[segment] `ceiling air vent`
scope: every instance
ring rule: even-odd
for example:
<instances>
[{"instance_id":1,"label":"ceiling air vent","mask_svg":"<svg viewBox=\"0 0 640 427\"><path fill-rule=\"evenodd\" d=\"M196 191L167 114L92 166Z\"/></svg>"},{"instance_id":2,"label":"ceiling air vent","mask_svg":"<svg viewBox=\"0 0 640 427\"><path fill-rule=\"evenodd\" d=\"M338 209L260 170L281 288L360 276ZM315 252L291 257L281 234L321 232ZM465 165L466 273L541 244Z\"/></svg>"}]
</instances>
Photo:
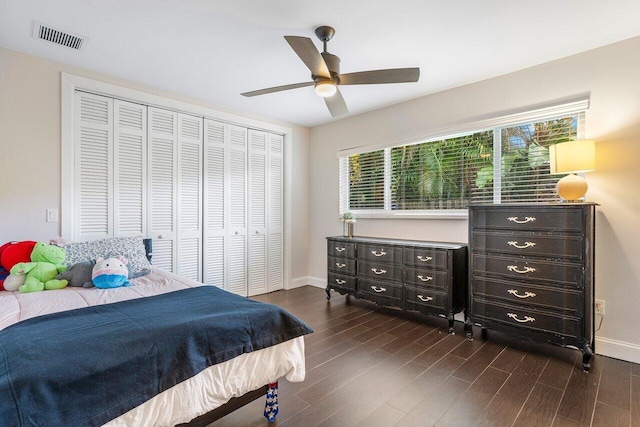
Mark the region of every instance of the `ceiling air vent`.
<instances>
[{"instance_id":1,"label":"ceiling air vent","mask_svg":"<svg viewBox=\"0 0 640 427\"><path fill-rule=\"evenodd\" d=\"M66 32L60 30L36 21L34 21L33 33L33 37L39 39L43 40L74 49L79 50L83 49L87 44L89 39L86 37Z\"/></svg>"}]
</instances>

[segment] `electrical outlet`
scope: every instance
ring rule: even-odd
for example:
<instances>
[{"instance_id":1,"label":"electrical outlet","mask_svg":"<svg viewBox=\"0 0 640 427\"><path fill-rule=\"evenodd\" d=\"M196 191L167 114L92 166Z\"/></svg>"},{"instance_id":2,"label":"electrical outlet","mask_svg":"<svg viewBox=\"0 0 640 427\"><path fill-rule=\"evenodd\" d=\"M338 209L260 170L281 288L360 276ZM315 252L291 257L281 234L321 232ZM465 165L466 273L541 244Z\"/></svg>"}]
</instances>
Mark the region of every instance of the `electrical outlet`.
<instances>
[{"instance_id":1,"label":"electrical outlet","mask_svg":"<svg viewBox=\"0 0 640 427\"><path fill-rule=\"evenodd\" d=\"M603 316L605 315L605 301L596 299L595 302L595 310L596 314Z\"/></svg>"}]
</instances>

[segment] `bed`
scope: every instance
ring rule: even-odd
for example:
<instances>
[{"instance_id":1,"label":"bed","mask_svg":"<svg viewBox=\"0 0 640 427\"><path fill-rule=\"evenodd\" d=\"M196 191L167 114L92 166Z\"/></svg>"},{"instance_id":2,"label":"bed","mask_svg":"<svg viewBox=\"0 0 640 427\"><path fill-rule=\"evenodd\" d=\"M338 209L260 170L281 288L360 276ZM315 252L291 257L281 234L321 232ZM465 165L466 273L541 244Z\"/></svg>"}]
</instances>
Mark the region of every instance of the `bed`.
<instances>
[{"instance_id":1,"label":"bed","mask_svg":"<svg viewBox=\"0 0 640 427\"><path fill-rule=\"evenodd\" d=\"M264 395L267 385L283 377L292 382L303 381L305 373L303 335L312 332L308 325L278 307L230 294L214 286L205 285L155 268L149 274L130 280L133 286L111 289L68 287L61 290L22 294L18 292L0 292L0 419L3 425L45 425L170 426L189 422L201 425L229 412L228 406ZM244 321L239 328L232 325L233 319ZM269 336L260 334L268 329L277 332ZM275 317L266 318L268 312L274 313Z\"/></svg>"}]
</instances>

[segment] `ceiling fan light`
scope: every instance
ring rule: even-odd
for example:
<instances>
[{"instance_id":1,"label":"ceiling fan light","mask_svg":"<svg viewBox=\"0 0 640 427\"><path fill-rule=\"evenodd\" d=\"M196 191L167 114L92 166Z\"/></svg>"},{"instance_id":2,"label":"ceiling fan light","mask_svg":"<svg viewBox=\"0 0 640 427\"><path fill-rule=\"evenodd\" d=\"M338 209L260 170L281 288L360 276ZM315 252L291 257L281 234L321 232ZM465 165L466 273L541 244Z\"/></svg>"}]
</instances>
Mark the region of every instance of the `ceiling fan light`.
<instances>
[{"instance_id":1,"label":"ceiling fan light","mask_svg":"<svg viewBox=\"0 0 640 427\"><path fill-rule=\"evenodd\" d=\"M316 94L322 97L330 97L334 95L337 91L337 87L335 83L331 80L324 80L317 82L315 86L315 90Z\"/></svg>"}]
</instances>

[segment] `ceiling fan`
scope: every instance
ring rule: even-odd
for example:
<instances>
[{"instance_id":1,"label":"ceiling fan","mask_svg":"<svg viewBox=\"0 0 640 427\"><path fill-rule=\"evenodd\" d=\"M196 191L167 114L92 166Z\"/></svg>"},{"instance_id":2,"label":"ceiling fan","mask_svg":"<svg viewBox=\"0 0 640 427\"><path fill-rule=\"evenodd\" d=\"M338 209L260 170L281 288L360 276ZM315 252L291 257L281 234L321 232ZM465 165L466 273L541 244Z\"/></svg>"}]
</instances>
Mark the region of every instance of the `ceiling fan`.
<instances>
[{"instance_id":1,"label":"ceiling fan","mask_svg":"<svg viewBox=\"0 0 640 427\"><path fill-rule=\"evenodd\" d=\"M420 72L419 68L406 68L375 70L340 74L340 57L327 52L327 42L331 40L335 33L334 27L326 26L321 26L315 29L315 34L323 43L323 53L319 52L310 38L294 36L284 36L285 39L311 72L312 81L279 86L242 93L241 95L249 97L309 86L314 86L317 94L325 99L326 104L332 116L336 117L348 113L347 107L343 97L337 86L342 85L377 84L413 82L418 82Z\"/></svg>"}]
</instances>

